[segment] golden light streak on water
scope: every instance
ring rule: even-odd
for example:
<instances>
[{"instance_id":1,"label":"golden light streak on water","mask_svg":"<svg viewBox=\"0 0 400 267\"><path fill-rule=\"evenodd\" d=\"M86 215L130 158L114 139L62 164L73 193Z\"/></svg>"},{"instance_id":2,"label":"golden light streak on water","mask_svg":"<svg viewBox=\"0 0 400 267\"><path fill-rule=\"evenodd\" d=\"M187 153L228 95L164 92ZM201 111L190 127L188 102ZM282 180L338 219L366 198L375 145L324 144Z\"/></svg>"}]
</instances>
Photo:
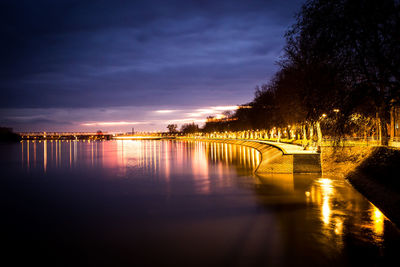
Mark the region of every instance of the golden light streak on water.
<instances>
[{"instance_id":1,"label":"golden light streak on water","mask_svg":"<svg viewBox=\"0 0 400 267\"><path fill-rule=\"evenodd\" d=\"M330 217L331 211L329 203L329 197L324 197L322 207L322 218L321 216L322 221L326 224L329 224Z\"/></svg>"},{"instance_id":2,"label":"golden light streak on water","mask_svg":"<svg viewBox=\"0 0 400 267\"><path fill-rule=\"evenodd\" d=\"M343 221L339 218L335 218L335 234L340 235L344 234L343 233Z\"/></svg>"},{"instance_id":3,"label":"golden light streak on water","mask_svg":"<svg viewBox=\"0 0 400 267\"><path fill-rule=\"evenodd\" d=\"M244 164L243 161L243 156L242 158L243 152L243 147L241 146L239 146L239 162L240 164Z\"/></svg>"},{"instance_id":4,"label":"golden light streak on water","mask_svg":"<svg viewBox=\"0 0 400 267\"><path fill-rule=\"evenodd\" d=\"M210 151L211 161L214 162L215 160L214 153L213 144L210 144L209 147L210 147Z\"/></svg>"},{"instance_id":5,"label":"golden light streak on water","mask_svg":"<svg viewBox=\"0 0 400 267\"><path fill-rule=\"evenodd\" d=\"M30 142L31 141L27 140L27 167L29 171L30 165Z\"/></svg>"},{"instance_id":6,"label":"golden light streak on water","mask_svg":"<svg viewBox=\"0 0 400 267\"><path fill-rule=\"evenodd\" d=\"M332 180L327 178L320 178L318 181L320 184L322 190L322 194L325 196L330 196L333 192Z\"/></svg>"},{"instance_id":7,"label":"golden light streak on water","mask_svg":"<svg viewBox=\"0 0 400 267\"><path fill-rule=\"evenodd\" d=\"M152 150L153 154L152 158L153 160L153 168L154 172L157 172L157 150L155 149Z\"/></svg>"},{"instance_id":8,"label":"golden light streak on water","mask_svg":"<svg viewBox=\"0 0 400 267\"><path fill-rule=\"evenodd\" d=\"M321 178L317 181L320 185L323 203L322 205L321 218L325 225L330 223L331 211L331 206L330 199L333 192L332 181L329 179L325 178Z\"/></svg>"},{"instance_id":9,"label":"golden light streak on water","mask_svg":"<svg viewBox=\"0 0 400 267\"><path fill-rule=\"evenodd\" d=\"M125 156L124 143L126 141L122 140L117 140L117 150L119 162L119 164L118 164L120 168L121 173L123 174L126 166Z\"/></svg>"},{"instance_id":10,"label":"golden light streak on water","mask_svg":"<svg viewBox=\"0 0 400 267\"><path fill-rule=\"evenodd\" d=\"M74 166L76 166L77 156L77 150L78 142L76 139L74 142L74 155L73 159L74 163Z\"/></svg>"},{"instance_id":11,"label":"golden light streak on water","mask_svg":"<svg viewBox=\"0 0 400 267\"><path fill-rule=\"evenodd\" d=\"M341 179L319 178L311 185L310 189L305 191L306 199L307 202L316 204L320 213L320 219L323 224L322 231L326 237L333 239L338 247L342 247L345 241L343 239L346 227L346 222L349 223L349 218L352 218L350 223L357 226L352 229L353 234L370 240L376 244L381 245L384 239L385 225L386 218L379 209L369 202L368 205L369 209L365 210L365 206L360 206L361 202L358 201L353 204L350 200L345 206L342 201L347 198L352 199L358 198L359 193L355 191Z\"/></svg>"},{"instance_id":12,"label":"golden light streak on water","mask_svg":"<svg viewBox=\"0 0 400 267\"><path fill-rule=\"evenodd\" d=\"M380 239L381 241L384 231L384 223L385 217L381 211L375 206L372 203L371 205L373 206L371 210L371 218L372 220L374 233L376 234L378 242Z\"/></svg>"},{"instance_id":13,"label":"golden light streak on water","mask_svg":"<svg viewBox=\"0 0 400 267\"><path fill-rule=\"evenodd\" d=\"M68 141L69 145L69 160L70 158L69 162L71 168L72 166L72 142L70 141Z\"/></svg>"},{"instance_id":14,"label":"golden light streak on water","mask_svg":"<svg viewBox=\"0 0 400 267\"><path fill-rule=\"evenodd\" d=\"M33 141L33 164L35 168L36 166L36 153L37 155L36 150L36 143L37 142Z\"/></svg>"},{"instance_id":15,"label":"golden light streak on water","mask_svg":"<svg viewBox=\"0 0 400 267\"><path fill-rule=\"evenodd\" d=\"M21 159L22 167L24 167L24 143L25 142L21 141Z\"/></svg>"},{"instance_id":16,"label":"golden light streak on water","mask_svg":"<svg viewBox=\"0 0 400 267\"><path fill-rule=\"evenodd\" d=\"M88 140L88 142L90 146L91 161L92 167L94 164L94 142L90 140Z\"/></svg>"},{"instance_id":17,"label":"golden light streak on water","mask_svg":"<svg viewBox=\"0 0 400 267\"><path fill-rule=\"evenodd\" d=\"M255 156L256 158L255 153L256 155L256 150L254 149L252 149L252 158L251 156L252 164L252 168L255 169L256 167Z\"/></svg>"},{"instance_id":18,"label":"golden light streak on water","mask_svg":"<svg viewBox=\"0 0 400 267\"><path fill-rule=\"evenodd\" d=\"M233 161L233 149L231 144L229 147L229 161L231 165Z\"/></svg>"},{"instance_id":19,"label":"golden light streak on water","mask_svg":"<svg viewBox=\"0 0 400 267\"><path fill-rule=\"evenodd\" d=\"M170 179L170 155L169 153L171 149L171 142L166 142L166 146L165 161L164 159L165 165L165 174L168 185L168 193L170 193L170 189L169 185Z\"/></svg>"},{"instance_id":20,"label":"golden light streak on water","mask_svg":"<svg viewBox=\"0 0 400 267\"><path fill-rule=\"evenodd\" d=\"M228 145L226 144L224 144L223 152L224 152L223 158L225 159L226 164L230 163L228 161Z\"/></svg>"},{"instance_id":21,"label":"golden light streak on water","mask_svg":"<svg viewBox=\"0 0 400 267\"><path fill-rule=\"evenodd\" d=\"M58 140L55 140L55 145L54 143L55 147L55 161L57 167L58 165Z\"/></svg>"},{"instance_id":22,"label":"golden light streak on water","mask_svg":"<svg viewBox=\"0 0 400 267\"><path fill-rule=\"evenodd\" d=\"M335 235L334 239L336 243L337 248L343 249L342 248L344 247L344 243L343 236L344 238L343 227L344 229L343 222L343 218L341 217L335 217L334 222L334 231Z\"/></svg>"},{"instance_id":23,"label":"golden light streak on water","mask_svg":"<svg viewBox=\"0 0 400 267\"><path fill-rule=\"evenodd\" d=\"M247 167L251 166L251 160L250 151L247 147L245 148L246 152L245 156L246 160L247 165L246 163L246 165Z\"/></svg>"},{"instance_id":24,"label":"golden light streak on water","mask_svg":"<svg viewBox=\"0 0 400 267\"><path fill-rule=\"evenodd\" d=\"M210 188L209 171L208 166L208 162L207 158L205 154L204 143L200 142L196 142L194 148L191 155L193 159L191 167L194 175L194 181L196 186L195 188L197 193L202 194L209 194L211 190ZM224 148L227 149L226 145Z\"/></svg>"},{"instance_id":25,"label":"golden light streak on water","mask_svg":"<svg viewBox=\"0 0 400 267\"><path fill-rule=\"evenodd\" d=\"M104 147L105 142L103 139L103 142L101 144L101 155L102 161L101 162L103 168L104 165L104 152L105 154Z\"/></svg>"},{"instance_id":26,"label":"golden light streak on water","mask_svg":"<svg viewBox=\"0 0 400 267\"><path fill-rule=\"evenodd\" d=\"M62 151L61 147L62 149L61 145L61 141L58 142L59 150L58 148L59 154L59 163L58 163L60 167L62 160Z\"/></svg>"},{"instance_id":27,"label":"golden light streak on water","mask_svg":"<svg viewBox=\"0 0 400 267\"><path fill-rule=\"evenodd\" d=\"M47 170L47 140L44 140L43 145L43 167L45 174Z\"/></svg>"},{"instance_id":28,"label":"golden light streak on water","mask_svg":"<svg viewBox=\"0 0 400 267\"><path fill-rule=\"evenodd\" d=\"M213 143L214 157L215 162L217 159L217 144L215 143Z\"/></svg>"}]
</instances>

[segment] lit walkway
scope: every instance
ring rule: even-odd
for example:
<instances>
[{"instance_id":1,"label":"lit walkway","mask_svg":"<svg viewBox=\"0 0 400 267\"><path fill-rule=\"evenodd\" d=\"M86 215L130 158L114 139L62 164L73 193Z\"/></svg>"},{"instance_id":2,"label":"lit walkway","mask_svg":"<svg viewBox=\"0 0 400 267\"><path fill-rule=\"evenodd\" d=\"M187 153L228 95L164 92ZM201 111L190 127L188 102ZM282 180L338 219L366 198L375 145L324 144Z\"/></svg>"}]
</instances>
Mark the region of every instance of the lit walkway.
<instances>
[{"instance_id":1,"label":"lit walkway","mask_svg":"<svg viewBox=\"0 0 400 267\"><path fill-rule=\"evenodd\" d=\"M304 148L302 146L291 144L276 142L271 141L251 140L247 140L249 141L253 141L261 143L270 144L268 145L274 146L278 148L283 151L284 154L318 154L316 151L312 150L304 150Z\"/></svg>"}]
</instances>

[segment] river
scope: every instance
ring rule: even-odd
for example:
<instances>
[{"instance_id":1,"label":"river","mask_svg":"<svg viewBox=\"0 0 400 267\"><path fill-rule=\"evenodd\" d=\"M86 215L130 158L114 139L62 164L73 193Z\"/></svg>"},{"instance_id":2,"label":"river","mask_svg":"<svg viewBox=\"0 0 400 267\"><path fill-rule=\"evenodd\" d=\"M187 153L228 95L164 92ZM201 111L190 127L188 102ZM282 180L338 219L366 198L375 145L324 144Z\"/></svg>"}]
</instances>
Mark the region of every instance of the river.
<instances>
[{"instance_id":1,"label":"river","mask_svg":"<svg viewBox=\"0 0 400 267\"><path fill-rule=\"evenodd\" d=\"M400 231L372 204L340 177L317 175L256 175L252 172L261 160L260 154L251 148L229 144L188 141L123 141L35 141L0 145L1 191L2 218L3 260L9 259L16 267L26 262L52 266L151 266L155 265L192 266L350 266L358 265L372 266L389 264L390 260L397 260L400 246Z\"/></svg>"}]
</instances>

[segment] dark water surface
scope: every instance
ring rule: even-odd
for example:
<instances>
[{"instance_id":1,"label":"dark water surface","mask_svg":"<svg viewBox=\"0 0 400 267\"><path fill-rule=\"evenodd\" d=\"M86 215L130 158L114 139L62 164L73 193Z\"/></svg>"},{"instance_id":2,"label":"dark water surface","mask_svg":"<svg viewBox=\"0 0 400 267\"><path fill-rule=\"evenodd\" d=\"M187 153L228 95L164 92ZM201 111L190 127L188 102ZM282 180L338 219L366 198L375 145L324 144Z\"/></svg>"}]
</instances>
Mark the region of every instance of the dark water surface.
<instances>
[{"instance_id":1,"label":"dark water surface","mask_svg":"<svg viewBox=\"0 0 400 267\"><path fill-rule=\"evenodd\" d=\"M63 141L39 141L14 144L0 144L1 173L0 186L2 246L2 266L20 266L25 263L53 266L144 266L148 265L197 266L359 266L389 265L391 259L397 260L400 252L400 235L398 229L376 208L341 178L316 175L274 175L256 176L251 173L261 159L256 150L234 145L181 141L105 141L101 142Z\"/></svg>"}]
</instances>

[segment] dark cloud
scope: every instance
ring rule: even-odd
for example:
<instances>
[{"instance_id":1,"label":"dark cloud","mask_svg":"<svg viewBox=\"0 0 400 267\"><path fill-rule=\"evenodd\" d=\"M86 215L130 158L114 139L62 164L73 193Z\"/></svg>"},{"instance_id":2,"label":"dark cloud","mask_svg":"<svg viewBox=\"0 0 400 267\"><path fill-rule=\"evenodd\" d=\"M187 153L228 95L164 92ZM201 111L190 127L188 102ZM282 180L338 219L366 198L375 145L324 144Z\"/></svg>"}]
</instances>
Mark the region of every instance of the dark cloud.
<instances>
[{"instance_id":1,"label":"dark cloud","mask_svg":"<svg viewBox=\"0 0 400 267\"><path fill-rule=\"evenodd\" d=\"M10 0L0 2L0 33L3 40L0 44L0 89L2 94L0 108L62 108L169 105L190 105L237 104L250 100L255 85L265 81L276 71L274 63L278 58L284 43L283 35L288 26L294 21L293 16L300 7L302 1L203 1L108 1L104 0L82 1L63 0L19 1Z\"/></svg>"},{"instance_id":2,"label":"dark cloud","mask_svg":"<svg viewBox=\"0 0 400 267\"><path fill-rule=\"evenodd\" d=\"M73 124L71 121L63 120L62 121L54 119L50 119L45 116L32 116L30 117L16 117L4 118L0 119L0 123L3 125L12 125L18 127L20 127L26 125L38 125L42 126L44 125L48 125L61 126L59 125L65 126L69 126Z\"/></svg>"}]
</instances>

